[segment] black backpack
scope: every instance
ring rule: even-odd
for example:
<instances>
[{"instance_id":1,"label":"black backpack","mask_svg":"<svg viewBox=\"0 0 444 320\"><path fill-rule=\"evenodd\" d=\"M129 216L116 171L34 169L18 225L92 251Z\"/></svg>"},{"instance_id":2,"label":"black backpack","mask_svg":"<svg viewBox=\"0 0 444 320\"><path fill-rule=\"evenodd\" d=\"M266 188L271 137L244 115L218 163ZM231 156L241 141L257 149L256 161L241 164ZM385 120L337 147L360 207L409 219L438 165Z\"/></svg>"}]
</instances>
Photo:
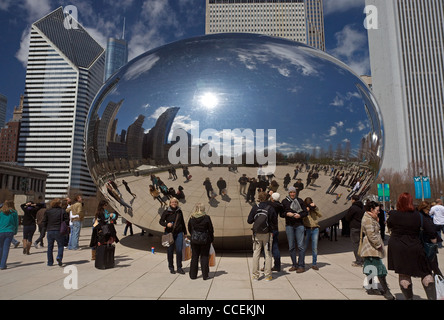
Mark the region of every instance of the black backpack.
<instances>
[{"instance_id":1,"label":"black backpack","mask_svg":"<svg viewBox=\"0 0 444 320\"><path fill-rule=\"evenodd\" d=\"M253 230L253 234L264 234L269 233L268 215L268 211L271 205L267 205L264 209L258 207L257 211L254 217L254 221L252 229Z\"/></svg>"}]
</instances>

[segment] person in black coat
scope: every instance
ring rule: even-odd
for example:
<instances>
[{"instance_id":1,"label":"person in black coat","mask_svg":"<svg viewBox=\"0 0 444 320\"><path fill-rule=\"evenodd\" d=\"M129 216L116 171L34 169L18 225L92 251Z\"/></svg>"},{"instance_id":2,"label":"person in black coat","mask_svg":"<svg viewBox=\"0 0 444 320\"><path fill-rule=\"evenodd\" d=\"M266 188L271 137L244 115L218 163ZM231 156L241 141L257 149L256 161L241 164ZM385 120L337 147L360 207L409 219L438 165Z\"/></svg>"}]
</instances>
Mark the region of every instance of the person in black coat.
<instances>
[{"instance_id":1,"label":"person in black coat","mask_svg":"<svg viewBox=\"0 0 444 320\"><path fill-rule=\"evenodd\" d=\"M219 195L222 195L223 191L223 190L227 188L227 184L225 180L224 181L223 176L222 178L221 176L217 182L217 186L219 190ZM226 193L226 190L225 191Z\"/></svg>"},{"instance_id":2,"label":"person in black coat","mask_svg":"<svg viewBox=\"0 0 444 320\"><path fill-rule=\"evenodd\" d=\"M397 210L392 212L387 220L387 226L391 231L391 235L388 242L388 253L387 257L389 270L394 270L399 276L399 282L401 290L406 300L413 300L413 295L412 282L411 277L420 277L428 299L431 300L436 300L436 292L434 279L432 275L433 271L430 262L426 256L422 242L420 238L421 218L420 213L414 209L413 202L413 197L408 193L404 193L399 196L396 206ZM424 235L433 243L437 243L437 236L434 225L430 219L423 219L423 225Z\"/></svg>"},{"instance_id":3,"label":"person in black coat","mask_svg":"<svg viewBox=\"0 0 444 320\"><path fill-rule=\"evenodd\" d=\"M186 226L184 220L182 211L179 206L179 202L178 199L173 197L169 200L169 204L168 208L164 211L159 221L160 225L165 226L165 234L171 232L172 232L174 240L174 244L168 247L167 252L168 266L170 270L170 273L175 274L174 268L173 255L176 250L176 256L177 272L181 274L186 274L182 268L182 252L184 236L186 236L187 232Z\"/></svg>"},{"instance_id":4,"label":"person in black coat","mask_svg":"<svg viewBox=\"0 0 444 320\"><path fill-rule=\"evenodd\" d=\"M204 205L197 203L195 209L190 218L188 224L188 230L191 236L191 247L192 253L189 276L192 280L197 278L199 258L201 267L203 279L205 280L209 279L209 253L211 244L214 240L214 228L210 217L206 214Z\"/></svg>"},{"instance_id":5,"label":"person in black coat","mask_svg":"<svg viewBox=\"0 0 444 320\"><path fill-rule=\"evenodd\" d=\"M279 237L278 239L279 234L278 223L273 226L272 234L273 233L272 253L274 261L274 265L273 266L272 271L281 271L281 257L279 247ZM280 194L276 192L270 192L271 195L267 204L271 205L274 209L277 217L282 215L284 210L283 206L280 202Z\"/></svg>"},{"instance_id":6,"label":"person in black coat","mask_svg":"<svg viewBox=\"0 0 444 320\"><path fill-rule=\"evenodd\" d=\"M364 262L363 258L358 255L358 251L360 239L361 225L361 221L365 212L363 204L360 200L359 196L353 195L351 199L352 205L348 210L345 216L345 220L349 222L350 232L350 238L352 242L353 246L353 250L355 258L355 260L352 264L352 266L362 267Z\"/></svg>"},{"instance_id":7,"label":"person in black coat","mask_svg":"<svg viewBox=\"0 0 444 320\"><path fill-rule=\"evenodd\" d=\"M21 209L23 210L24 214L22 221L23 229L23 254L30 254L30 248L32 244L32 238L36 230L36 217L37 211L41 209L44 204L40 203L37 204L30 201L31 202L24 203L20 205Z\"/></svg>"},{"instance_id":8,"label":"person in black coat","mask_svg":"<svg viewBox=\"0 0 444 320\"><path fill-rule=\"evenodd\" d=\"M54 242L58 242L57 243L58 250L56 259L59 265L62 266L62 262L64 250L64 235L61 234L60 231L62 220L69 226L69 215L66 210L62 209L62 201L59 197L50 202L50 207L47 211L46 209L42 222L43 227L46 232L47 236L47 265L52 266L54 262L53 255Z\"/></svg>"},{"instance_id":9,"label":"person in black coat","mask_svg":"<svg viewBox=\"0 0 444 320\"><path fill-rule=\"evenodd\" d=\"M289 187L289 196L282 200L282 204L284 209L280 217L285 218L286 224L286 231L290 254L293 266L288 270L300 273L305 271L304 259L305 253L305 246L304 242L305 234L305 228L302 219L308 215L308 211L304 202L302 199L297 197L297 191L295 187ZM297 261L296 258L296 246L299 252Z\"/></svg>"},{"instance_id":10,"label":"person in black coat","mask_svg":"<svg viewBox=\"0 0 444 320\"><path fill-rule=\"evenodd\" d=\"M204 180L203 184L205 187L205 191L206 189L208 199L210 199L211 201L213 190L213 189L210 179L208 177Z\"/></svg>"}]
</instances>

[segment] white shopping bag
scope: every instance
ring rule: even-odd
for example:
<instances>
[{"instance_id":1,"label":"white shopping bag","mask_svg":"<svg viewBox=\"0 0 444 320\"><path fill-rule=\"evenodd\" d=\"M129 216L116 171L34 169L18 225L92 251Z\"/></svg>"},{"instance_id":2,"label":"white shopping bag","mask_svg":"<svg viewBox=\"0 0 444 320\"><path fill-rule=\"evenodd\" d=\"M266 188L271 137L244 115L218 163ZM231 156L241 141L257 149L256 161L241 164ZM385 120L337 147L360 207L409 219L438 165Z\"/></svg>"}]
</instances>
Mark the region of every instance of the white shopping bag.
<instances>
[{"instance_id":1,"label":"white shopping bag","mask_svg":"<svg viewBox=\"0 0 444 320\"><path fill-rule=\"evenodd\" d=\"M444 278L439 275L435 275L435 283L437 300L444 300Z\"/></svg>"}]
</instances>

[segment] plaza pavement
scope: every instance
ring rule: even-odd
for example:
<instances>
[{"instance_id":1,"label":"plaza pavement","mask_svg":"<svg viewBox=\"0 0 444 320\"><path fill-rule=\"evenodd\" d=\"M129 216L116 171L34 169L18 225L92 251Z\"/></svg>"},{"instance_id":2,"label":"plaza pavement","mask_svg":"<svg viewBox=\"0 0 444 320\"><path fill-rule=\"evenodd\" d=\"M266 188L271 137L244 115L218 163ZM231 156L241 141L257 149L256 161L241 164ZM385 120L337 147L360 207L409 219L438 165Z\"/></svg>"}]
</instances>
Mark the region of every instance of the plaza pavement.
<instances>
[{"instance_id":1,"label":"plaza pavement","mask_svg":"<svg viewBox=\"0 0 444 320\"><path fill-rule=\"evenodd\" d=\"M198 279L191 280L188 274L190 261L184 261L185 275L171 274L168 269L165 249L160 246L160 239L154 236L140 235L140 228L134 227L134 236L123 236L124 225L119 223L116 227L121 241L116 246L114 269L97 270L91 260L91 251L89 247L91 227L82 228L80 240L80 250L73 251L65 250L62 268L56 264L50 268L46 264L46 248L31 248L31 255L22 254L22 245L16 248L11 248L6 270L0 270L0 300L104 300L110 299L127 300L139 300L143 299L156 300L352 300L386 300L381 296L368 296L362 286L364 277L362 268L352 267L353 256L350 239L340 236L340 229L337 242L326 239L320 240L318 251L318 271L311 269L311 253L309 249L306 256L306 272L300 274L288 271L292 264L285 245L281 245L282 271L273 273L273 281L266 281L262 278L258 281L251 281L252 252L217 252L216 266L210 268L211 279L204 281L199 271ZM400 300L404 299L397 283L397 275L389 271L388 282L393 294ZM427 299L419 279L413 279L414 300ZM78 288L65 288L65 284L72 285L71 277L75 275L74 270L78 273ZM444 254L441 250L439 254L440 265L444 264ZM22 241L22 232L21 227L15 239ZM155 254L151 253L151 247L155 247Z\"/></svg>"}]
</instances>

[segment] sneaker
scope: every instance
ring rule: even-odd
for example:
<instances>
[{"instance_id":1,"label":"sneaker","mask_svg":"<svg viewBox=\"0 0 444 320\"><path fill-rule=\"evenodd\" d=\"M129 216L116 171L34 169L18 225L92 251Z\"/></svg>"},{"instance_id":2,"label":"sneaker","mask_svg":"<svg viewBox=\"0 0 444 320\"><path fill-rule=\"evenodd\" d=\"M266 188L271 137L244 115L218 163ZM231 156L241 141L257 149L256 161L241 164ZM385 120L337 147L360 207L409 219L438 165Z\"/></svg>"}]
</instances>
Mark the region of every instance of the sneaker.
<instances>
[{"instance_id":1,"label":"sneaker","mask_svg":"<svg viewBox=\"0 0 444 320\"><path fill-rule=\"evenodd\" d=\"M176 272L174 269L170 269L170 273L173 274L177 273Z\"/></svg>"},{"instance_id":2,"label":"sneaker","mask_svg":"<svg viewBox=\"0 0 444 320\"><path fill-rule=\"evenodd\" d=\"M253 276L252 279L254 281L258 281L258 277L257 276Z\"/></svg>"},{"instance_id":3,"label":"sneaker","mask_svg":"<svg viewBox=\"0 0 444 320\"><path fill-rule=\"evenodd\" d=\"M60 266L62 266L62 260L61 259L57 259L59 267Z\"/></svg>"},{"instance_id":4,"label":"sneaker","mask_svg":"<svg viewBox=\"0 0 444 320\"><path fill-rule=\"evenodd\" d=\"M269 276L265 278L265 281L271 281L272 280L272 276Z\"/></svg>"},{"instance_id":5,"label":"sneaker","mask_svg":"<svg viewBox=\"0 0 444 320\"><path fill-rule=\"evenodd\" d=\"M293 266L288 270L291 271L295 271L298 269L294 266Z\"/></svg>"},{"instance_id":6,"label":"sneaker","mask_svg":"<svg viewBox=\"0 0 444 320\"><path fill-rule=\"evenodd\" d=\"M320 269L316 266L318 265L312 265L312 267L310 267L314 270L318 270Z\"/></svg>"},{"instance_id":7,"label":"sneaker","mask_svg":"<svg viewBox=\"0 0 444 320\"><path fill-rule=\"evenodd\" d=\"M34 246L37 250L39 247L39 246L37 242L34 242Z\"/></svg>"},{"instance_id":8,"label":"sneaker","mask_svg":"<svg viewBox=\"0 0 444 320\"><path fill-rule=\"evenodd\" d=\"M271 270L276 272L280 272L281 270L281 269L277 267L273 267Z\"/></svg>"}]
</instances>

